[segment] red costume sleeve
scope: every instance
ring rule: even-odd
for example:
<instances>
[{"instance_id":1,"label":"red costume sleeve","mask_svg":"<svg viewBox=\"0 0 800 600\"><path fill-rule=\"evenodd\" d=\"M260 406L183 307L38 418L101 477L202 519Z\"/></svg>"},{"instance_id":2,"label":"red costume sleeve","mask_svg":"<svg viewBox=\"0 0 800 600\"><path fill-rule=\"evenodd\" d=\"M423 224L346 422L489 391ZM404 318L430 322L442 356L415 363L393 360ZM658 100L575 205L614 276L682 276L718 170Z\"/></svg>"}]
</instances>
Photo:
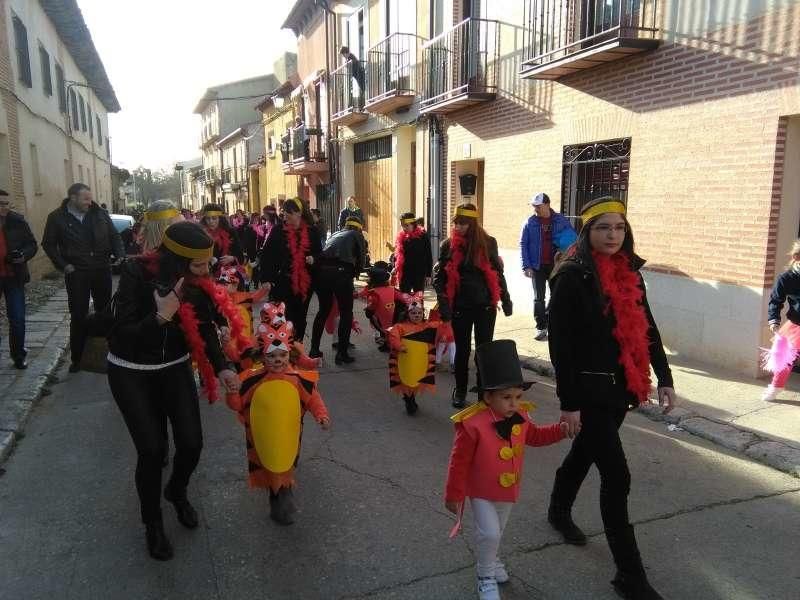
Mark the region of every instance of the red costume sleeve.
<instances>
[{"instance_id":1,"label":"red costume sleeve","mask_svg":"<svg viewBox=\"0 0 800 600\"><path fill-rule=\"evenodd\" d=\"M313 416L317 422L329 417L328 410L321 397L316 386L315 385L310 393L304 393L300 396L305 407Z\"/></svg>"},{"instance_id":2,"label":"red costume sleeve","mask_svg":"<svg viewBox=\"0 0 800 600\"><path fill-rule=\"evenodd\" d=\"M298 355L298 356L295 362L296 367L302 370L313 370L319 368L319 360L310 358L308 355L302 353Z\"/></svg>"},{"instance_id":3,"label":"red costume sleeve","mask_svg":"<svg viewBox=\"0 0 800 600\"><path fill-rule=\"evenodd\" d=\"M548 425L538 426L530 421L526 436L526 445L531 446L544 446L556 443L564 439L565 435L562 431L560 424L556 423Z\"/></svg>"},{"instance_id":4,"label":"red costume sleeve","mask_svg":"<svg viewBox=\"0 0 800 600\"><path fill-rule=\"evenodd\" d=\"M396 324L387 330L387 342L392 350L396 352L400 352L402 348L402 336L403 332L400 324Z\"/></svg>"},{"instance_id":5,"label":"red costume sleeve","mask_svg":"<svg viewBox=\"0 0 800 600\"><path fill-rule=\"evenodd\" d=\"M461 423L455 423L455 435L448 468L447 480L445 490L445 502L460 502L464 500L468 474L478 442Z\"/></svg>"}]
</instances>

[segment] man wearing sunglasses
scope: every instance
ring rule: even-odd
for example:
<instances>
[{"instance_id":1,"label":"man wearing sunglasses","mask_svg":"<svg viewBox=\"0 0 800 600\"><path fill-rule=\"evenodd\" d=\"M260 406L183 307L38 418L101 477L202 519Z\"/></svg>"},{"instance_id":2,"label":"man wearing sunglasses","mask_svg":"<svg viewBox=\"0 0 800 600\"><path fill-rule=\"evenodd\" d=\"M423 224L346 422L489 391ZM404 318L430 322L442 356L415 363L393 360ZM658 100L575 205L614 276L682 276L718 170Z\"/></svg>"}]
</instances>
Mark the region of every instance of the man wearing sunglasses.
<instances>
[{"instance_id":1,"label":"man wearing sunglasses","mask_svg":"<svg viewBox=\"0 0 800 600\"><path fill-rule=\"evenodd\" d=\"M9 326L9 340L10 354L16 369L27 369L25 341L25 298L24 285L31 280L27 263L37 252L38 246L29 226L22 215L11 210L10 194L0 188L0 294L4 295Z\"/></svg>"}]
</instances>

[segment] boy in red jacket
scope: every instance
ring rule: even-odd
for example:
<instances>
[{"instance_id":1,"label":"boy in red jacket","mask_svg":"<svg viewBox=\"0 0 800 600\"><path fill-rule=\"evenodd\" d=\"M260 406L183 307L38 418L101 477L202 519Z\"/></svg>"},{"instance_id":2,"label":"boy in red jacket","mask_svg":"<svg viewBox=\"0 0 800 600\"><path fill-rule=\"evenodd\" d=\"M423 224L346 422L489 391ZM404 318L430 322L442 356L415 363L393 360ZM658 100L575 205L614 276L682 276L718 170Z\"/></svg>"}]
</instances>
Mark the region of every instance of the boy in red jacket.
<instances>
[{"instance_id":1,"label":"boy in red jacket","mask_svg":"<svg viewBox=\"0 0 800 600\"><path fill-rule=\"evenodd\" d=\"M482 382L483 400L451 417L455 424L455 437L449 464L445 495L446 508L460 517L454 535L460 525L465 498L469 498L473 513L476 542L478 595L481 600L500 600L498 584L507 582L509 578L504 566L497 557L500 540L513 505L518 500L525 446L542 446L556 443L566 436L566 423L536 426L527 415L534 405L522 400L523 392L533 384L523 379L515 343L511 340L497 340L479 346L476 350L476 359Z\"/></svg>"}]
</instances>

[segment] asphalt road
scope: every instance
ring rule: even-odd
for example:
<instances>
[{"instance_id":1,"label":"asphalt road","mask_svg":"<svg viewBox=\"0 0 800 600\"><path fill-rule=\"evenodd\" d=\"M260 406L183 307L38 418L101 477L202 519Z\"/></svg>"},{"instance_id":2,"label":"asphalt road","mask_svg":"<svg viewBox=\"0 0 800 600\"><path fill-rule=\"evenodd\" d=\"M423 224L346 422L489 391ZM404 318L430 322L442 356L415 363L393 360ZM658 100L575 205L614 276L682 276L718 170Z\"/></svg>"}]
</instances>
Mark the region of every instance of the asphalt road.
<instances>
[{"instance_id":1,"label":"asphalt road","mask_svg":"<svg viewBox=\"0 0 800 600\"><path fill-rule=\"evenodd\" d=\"M246 487L243 430L224 403L203 407L205 449L189 492L202 518L199 529L188 532L178 524L171 506L164 506L166 527L175 547L175 559L164 564L147 556L133 481L134 449L102 375L60 373L61 380L42 401L0 479L0 599L135 599L467 599L475 597L470 514L466 514L466 534L448 541L452 521L441 498L452 434L449 400L450 374L440 373L438 394L420 399L421 411L414 417L405 416L400 399L389 394L385 356L372 353L368 334L358 338L357 362L349 368L324 370L320 387L333 417L333 429L325 434L307 418L296 496L300 509L296 524L282 528L269 520L266 493ZM668 432L665 425L634 414L625 422L623 436L633 477L630 509L652 584L668 599L786 600L800 597L800 481L735 455L682 431ZM568 443L528 451L521 500L515 508L500 548L513 580L503 588L503 599L616 599L608 584L614 569L602 531L598 505L598 477L593 470L579 497L574 516L592 538L584 549L564 545L546 522L546 507L554 471L568 449ZM551 383L542 380L530 391L540 423L556 420L557 407Z\"/></svg>"}]
</instances>

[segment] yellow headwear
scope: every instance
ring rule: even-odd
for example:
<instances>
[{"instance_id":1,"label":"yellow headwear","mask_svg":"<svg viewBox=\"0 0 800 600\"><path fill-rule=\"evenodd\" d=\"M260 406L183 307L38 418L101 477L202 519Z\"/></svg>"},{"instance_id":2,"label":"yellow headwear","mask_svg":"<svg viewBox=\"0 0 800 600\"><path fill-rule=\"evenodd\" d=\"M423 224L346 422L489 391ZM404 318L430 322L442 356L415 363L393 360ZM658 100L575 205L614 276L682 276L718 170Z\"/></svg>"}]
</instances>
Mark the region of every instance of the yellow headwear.
<instances>
[{"instance_id":1,"label":"yellow headwear","mask_svg":"<svg viewBox=\"0 0 800 600\"><path fill-rule=\"evenodd\" d=\"M303 203L297 198L292 198L286 199L286 202L291 202L297 207L299 211L303 212Z\"/></svg>"},{"instance_id":2,"label":"yellow headwear","mask_svg":"<svg viewBox=\"0 0 800 600\"><path fill-rule=\"evenodd\" d=\"M408 217L410 218L405 218L401 220L401 223L405 225L406 224L414 224L417 222L416 218L412 217Z\"/></svg>"},{"instance_id":3,"label":"yellow headwear","mask_svg":"<svg viewBox=\"0 0 800 600\"><path fill-rule=\"evenodd\" d=\"M362 224L357 220L353 219L349 219L345 221L345 226L349 226L354 227L360 230L363 228Z\"/></svg>"},{"instance_id":4,"label":"yellow headwear","mask_svg":"<svg viewBox=\"0 0 800 600\"><path fill-rule=\"evenodd\" d=\"M219 210L209 210L205 212L204 211L204 216L207 217L220 217L224 216L224 212L223 212Z\"/></svg>"},{"instance_id":5,"label":"yellow headwear","mask_svg":"<svg viewBox=\"0 0 800 600\"><path fill-rule=\"evenodd\" d=\"M191 248L181 245L170 238L165 234L163 237L162 242L165 247L175 254L182 257L192 259L205 259L210 260L213 256L213 244L207 248Z\"/></svg>"},{"instance_id":6,"label":"yellow headwear","mask_svg":"<svg viewBox=\"0 0 800 600\"><path fill-rule=\"evenodd\" d=\"M456 210L456 217L466 217L473 218L477 219L479 217L479 213L475 210L463 207L458 207Z\"/></svg>"},{"instance_id":7,"label":"yellow headwear","mask_svg":"<svg viewBox=\"0 0 800 600\"><path fill-rule=\"evenodd\" d=\"M163 210L159 211L149 211L145 212L144 217L144 222L162 221L169 220L176 217L180 214L178 210L173 208Z\"/></svg>"},{"instance_id":8,"label":"yellow headwear","mask_svg":"<svg viewBox=\"0 0 800 600\"><path fill-rule=\"evenodd\" d=\"M626 215L626 209L625 205L622 201L615 199L610 199L607 201L601 202L590 207L582 212L580 216L584 223L602 214L611 213Z\"/></svg>"}]
</instances>

